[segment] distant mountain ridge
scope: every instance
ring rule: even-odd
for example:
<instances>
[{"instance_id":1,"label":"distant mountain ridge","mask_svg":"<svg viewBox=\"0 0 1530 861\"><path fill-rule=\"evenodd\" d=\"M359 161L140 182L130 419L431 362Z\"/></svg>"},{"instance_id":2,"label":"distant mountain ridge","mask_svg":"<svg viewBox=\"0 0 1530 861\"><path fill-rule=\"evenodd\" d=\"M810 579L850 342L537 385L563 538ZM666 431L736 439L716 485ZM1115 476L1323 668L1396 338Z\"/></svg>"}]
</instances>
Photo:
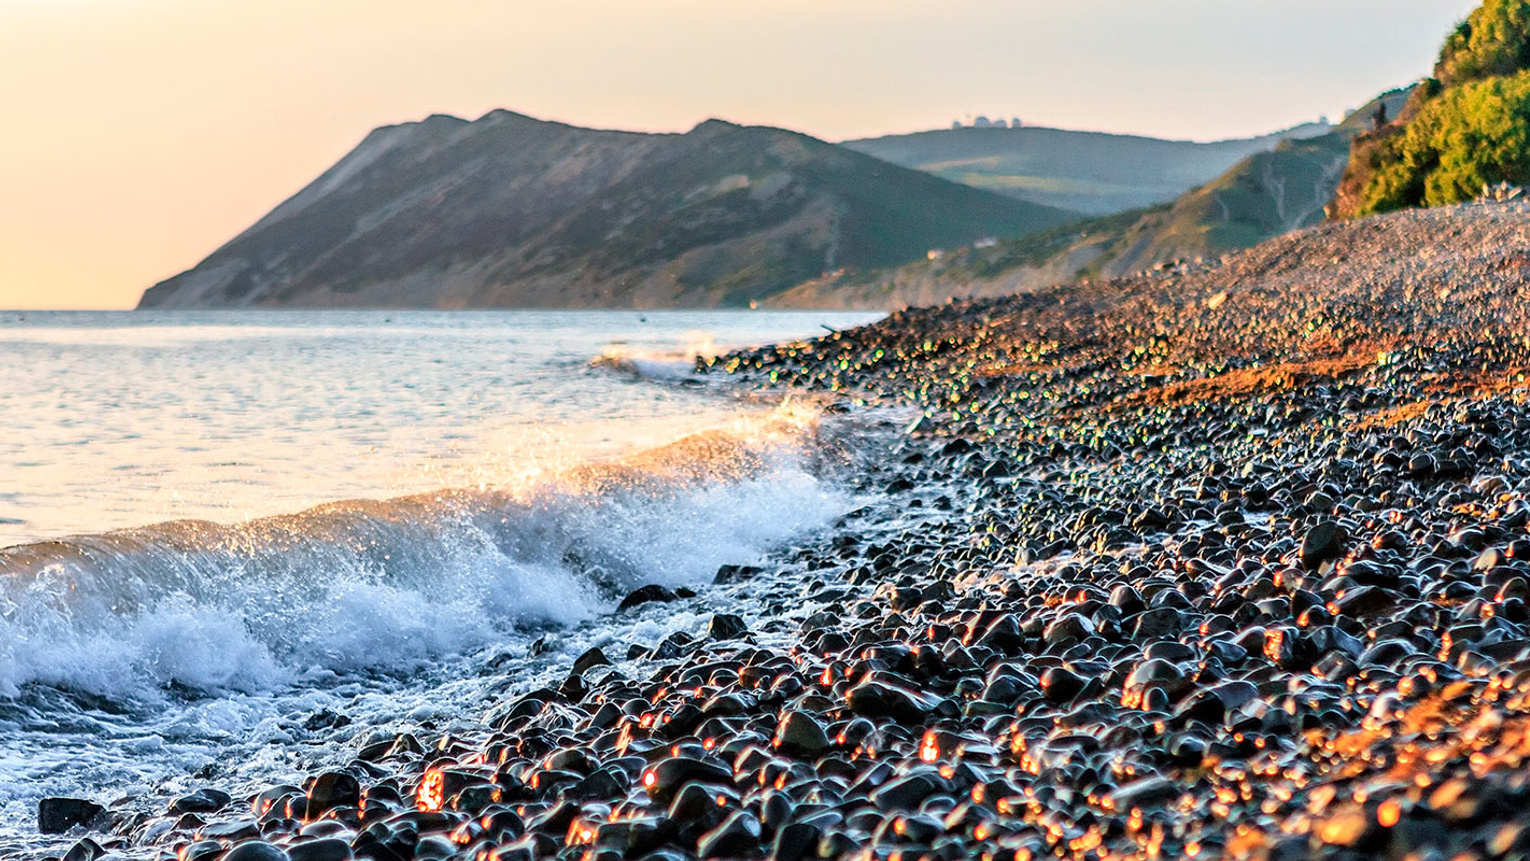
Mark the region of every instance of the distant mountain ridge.
<instances>
[{"instance_id":1,"label":"distant mountain ridge","mask_svg":"<svg viewBox=\"0 0 1530 861\"><path fill-rule=\"evenodd\" d=\"M140 308L311 306L326 307L707 307L748 305L839 267L883 268L923 257L928 249L1049 229L1077 218L1075 213L993 194L901 167L794 132L708 120L686 134L650 134L586 129L497 110L473 122L446 116L376 129L333 167L194 267L147 290Z\"/></svg>"},{"instance_id":2,"label":"distant mountain ridge","mask_svg":"<svg viewBox=\"0 0 1530 861\"><path fill-rule=\"evenodd\" d=\"M1209 182L1246 157L1271 150L1284 141L1319 137L1335 130L1324 122L1306 124L1269 135L1211 142L1168 140L1143 136L1066 130L1042 127L992 128L964 127L846 141L845 146L893 163L925 171L955 181L1033 202L1095 215L1104 215L1173 201L1188 189Z\"/></svg>"},{"instance_id":3,"label":"distant mountain ridge","mask_svg":"<svg viewBox=\"0 0 1530 861\"><path fill-rule=\"evenodd\" d=\"M877 270L848 270L811 280L770 300L778 307L889 308L937 303L951 297L988 297L1028 291L1085 278L1117 278L1159 266L1215 259L1322 221L1340 183L1354 138L1366 131L1379 106L1395 117L1414 89L1406 86L1380 95L1322 136L1283 140L1272 150L1249 155L1209 182L1181 194L1174 202L1077 222L1032 235L1010 238L983 247L961 246L901 266Z\"/></svg>"}]
</instances>

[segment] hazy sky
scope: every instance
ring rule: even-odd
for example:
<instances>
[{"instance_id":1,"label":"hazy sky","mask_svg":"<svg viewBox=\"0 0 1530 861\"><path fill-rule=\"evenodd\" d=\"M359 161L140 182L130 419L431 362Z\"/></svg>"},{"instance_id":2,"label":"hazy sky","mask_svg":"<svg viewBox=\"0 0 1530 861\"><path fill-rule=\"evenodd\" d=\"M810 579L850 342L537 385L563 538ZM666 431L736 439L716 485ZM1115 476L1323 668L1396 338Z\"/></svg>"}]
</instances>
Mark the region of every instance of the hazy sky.
<instances>
[{"instance_id":1,"label":"hazy sky","mask_svg":"<svg viewBox=\"0 0 1530 861\"><path fill-rule=\"evenodd\" d=\"M1020 116L1028 123L1200 139L1254 134L1354 108L1376 93L1426 74L1444 34L1477 3L1466 0L598 0L0 0L0 307L130 307L144 288L195 263L321 172L376 126L445 112L473 118L497 106L584 125L643 130L683 130L708 117L789 127L834 140L943 126L969 115Z\"/></svg>"}]
</instances>

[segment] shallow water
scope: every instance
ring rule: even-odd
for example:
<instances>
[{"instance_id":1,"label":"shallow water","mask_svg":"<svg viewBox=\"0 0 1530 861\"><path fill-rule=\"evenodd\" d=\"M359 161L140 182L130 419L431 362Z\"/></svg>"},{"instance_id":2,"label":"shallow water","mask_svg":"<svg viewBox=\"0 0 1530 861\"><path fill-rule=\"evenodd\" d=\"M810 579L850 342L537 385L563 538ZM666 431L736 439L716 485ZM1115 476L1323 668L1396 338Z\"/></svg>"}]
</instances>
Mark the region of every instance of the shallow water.
<instances>
[{"instance_id":1,"label":"shallow water","mask_svg":"<svg viewBox=\"0 0 1530 861\"><path fill-rule=\"evenodd\" d=\"M748 563L854 507L826 470L811 407L753 402L682 381L694 351L803 336L869 319L866 315L727 313L33 313L0 315L0 518L0 628L0 856L46 845L32 830L37 798L60 793L108 802L123 795L165 794L205 777L278 780L324 754L336 737L325 713L343 714L358 727L470 719L488 696L474 669L496 654L518 662L541 629L592 618L637 584L703 582L723 563Z\"/></svg>"},{"instance_id":2,"label":"shallow water","mask_svg":"<svg viewBox=\"0 0 1530 861\"><path fill-rule=\"evenodd\" d=\"M552 466L654 446L678 436L677 420L699 429L732 418L739 405L641 381L590 363L602 354L634 361L647 371L684 366L686 354L818 334L872 319L874 315L821 312L0 312L0 546L185 517L235 522L342 499L376 499L445 487L494 486Z\"/></svg>"}]
</instances>

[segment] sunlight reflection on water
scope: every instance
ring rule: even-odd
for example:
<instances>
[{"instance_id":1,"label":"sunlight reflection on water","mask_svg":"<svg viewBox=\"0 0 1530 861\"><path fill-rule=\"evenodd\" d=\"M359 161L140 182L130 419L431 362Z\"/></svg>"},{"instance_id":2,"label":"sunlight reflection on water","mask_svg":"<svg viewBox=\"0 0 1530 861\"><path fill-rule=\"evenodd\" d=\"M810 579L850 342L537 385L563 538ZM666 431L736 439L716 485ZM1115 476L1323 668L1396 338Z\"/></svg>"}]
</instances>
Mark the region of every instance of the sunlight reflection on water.
<instances>
[{"instance_id":1,"label":"sunlight reflection on water","mask_svg":"<svg viewBox=\"0 0 1530 861\"><path fill-rule=\"evenodd\" d=\"M180 518L233 522L342 499L381 498L448 487L490 487L551 464L625 453L725 422L741 408L737 402L647 381L590 361L600 356L640 365L665 355L682 367L687 353L821 334L823 324L840 329L877 316L828 312L8 312L0 318L0 545Z\"/></svg>"}]
</instances>

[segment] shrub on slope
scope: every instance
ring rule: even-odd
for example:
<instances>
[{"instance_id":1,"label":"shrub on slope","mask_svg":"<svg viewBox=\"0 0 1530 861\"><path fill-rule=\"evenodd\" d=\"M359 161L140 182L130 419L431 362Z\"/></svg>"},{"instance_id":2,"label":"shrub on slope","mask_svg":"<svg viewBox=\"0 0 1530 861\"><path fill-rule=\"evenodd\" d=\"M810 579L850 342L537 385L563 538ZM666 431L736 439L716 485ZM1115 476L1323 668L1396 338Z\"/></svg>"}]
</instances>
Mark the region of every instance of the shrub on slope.
<instances>
[{"instance_id":1,"label":"shrub on slope","mask_svg":"<svg viewBox=\"0 0 1530 861\"><path fill-rule=\"evenodd\" d=\"M1426 103L1401 133L1386 139L1377 169L1365 191L1358 214L1365 215L1409 207L1446 205L1471 199L1479 194L1483 185L1506 181L1515 184L1530 182L1530 72L1522 72L1510 77L1493 77L1453 87Z\"/></svg>"},{"instance_id":2,"label":"shrub on slope","mask_svg":"<svg viewBox=\"0 0 1530 861\"><path fill-rule=\"evenodd\" d=\"M1530 0L1486 0L1446 39L1432 77L1415 89L1412 99L1394 122L1358 138L1332 211L1336 217L1358 217L1410 207L1454 204L1475 198L1486 183L1530 184L1530 21Z\"/></svg>"}]
</instances>

